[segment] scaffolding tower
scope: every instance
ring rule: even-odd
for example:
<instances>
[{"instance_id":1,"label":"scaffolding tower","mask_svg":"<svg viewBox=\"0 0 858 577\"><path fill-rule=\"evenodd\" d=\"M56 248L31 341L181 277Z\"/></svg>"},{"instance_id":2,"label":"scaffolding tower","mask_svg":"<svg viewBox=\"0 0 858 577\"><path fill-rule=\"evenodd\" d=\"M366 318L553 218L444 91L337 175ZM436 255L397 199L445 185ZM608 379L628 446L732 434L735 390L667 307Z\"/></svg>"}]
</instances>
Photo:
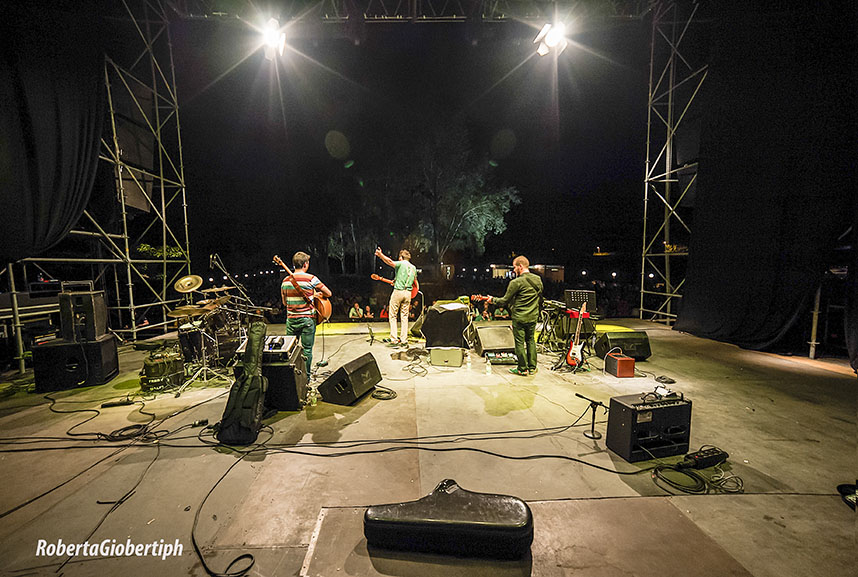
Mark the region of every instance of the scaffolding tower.
<instances>
[{"instance_id":1,"label":"scaffolding tower","mask_svg":"<svg viewBox=\"0 0 858 577\"><path fill-rule=\"evenodd\" d=\"M644 214L640 280L640 318L672 325L676 318L676 299L681 299L687 265L692 222L688 199L695 186L698 162L695 153L683 159L677 153L677 136L694 115L693 105L707 76L708 65L695 62L696 51L688 46L700 3L657 2L653 6L647 125L646 156L644 187ZM692 148L699 146L699 133L691 132Z\"/></svg>"},{"instance_id":2,"label":"scaffolding tower","mask_svg":"<svg viewBox=\"0 0 858 577\"><path fill-rule=\"evenodd\" d=\"M67 238L77 241L78 256L68 256L69 251L61 244L53 254L22 259L26 283L28 264L36 267L46 278L56 278L51 269L60 265L67 270L74 265L92 268L93 288L105 290L116 328L112 331L135 341L141 331L159 330L165 333L170 320L165 314L180 298L169 299L168 290L180 276L190 273L187 208L178 103L168 17L165 4L159 0L138 1L122 0L117 13L104 16L113 22L119 38L126 41L105 56L104 73L109 111L109 128L102 137L99 157L113 174L119 218L99 218L90 205Z\"/></svg>"}]
</instances>

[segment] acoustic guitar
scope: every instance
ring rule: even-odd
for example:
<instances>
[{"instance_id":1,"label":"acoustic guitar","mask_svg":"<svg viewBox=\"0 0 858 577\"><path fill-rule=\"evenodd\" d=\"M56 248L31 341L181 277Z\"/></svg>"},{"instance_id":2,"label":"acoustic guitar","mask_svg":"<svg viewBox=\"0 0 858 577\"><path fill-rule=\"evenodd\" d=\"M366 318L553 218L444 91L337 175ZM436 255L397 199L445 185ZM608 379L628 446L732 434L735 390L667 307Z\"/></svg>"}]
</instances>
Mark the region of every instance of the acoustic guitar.
<instances>
[{"instance_id":1,"label":"acoustic guitar","mask_svg":"<svg viewBox=\"0 0 858 577\"><path fill-rule=\"evenodd\" d=\"M419 291L419 283L415 277L413 284L411 288L411 294L410 298L415 299ZM376 274L372 274L371 277L374 280L384 282L392 286L394 285L394 281L380 276Z\"/></svg>"},{"instance_id":2,"label":"acoustic guitar","mask_svg":"<svg viewBox=\"0 0 858 577\"><path fill-rule=\"evenodd\" d=\"M582 364L584 360L583 355L583 342L579 343L580 333L583 317L586 310L586 302L584 302L578 314L578 320L574 337L570 342L569 348L566 355L566 363L574 369L577 370Z\"/></svg>"},{"instance_id":3,"label":"acoustic guitar","mask_svg":"<svg viewBox=\"0 0 858 577\"><path fill-rule=\"evenodd\" d=\"M296 289L302 295L306 302L312 306L315 312L315 320L317 325L325 322L330 319L332 312L332 306L329 300L323 295L317 292L313 295L315 299L310 299L304 291L298 284L293 273L285 264L278 255L274 255L273 262L281 266L287 273L291 282Z\"/></svg>"}]
</instances>

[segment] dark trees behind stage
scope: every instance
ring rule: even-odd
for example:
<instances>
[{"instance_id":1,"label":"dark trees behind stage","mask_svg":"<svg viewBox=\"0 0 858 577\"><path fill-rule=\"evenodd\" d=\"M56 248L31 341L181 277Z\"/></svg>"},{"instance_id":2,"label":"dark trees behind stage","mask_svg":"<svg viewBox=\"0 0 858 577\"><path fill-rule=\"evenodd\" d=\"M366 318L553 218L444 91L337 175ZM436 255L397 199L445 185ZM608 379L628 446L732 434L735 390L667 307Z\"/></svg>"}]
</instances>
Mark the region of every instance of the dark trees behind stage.
<instances>
[{"instance_id":1,"label":"dark trees behind stage","mask_svg":"<svg viewBox=\"0 0 858 577\"><path fill-rule=\"evenodd\" d=\"M347 168L343 162L332 161L327 168L319 202L314 202L315 209L327 213L327 218L310 219L318 224L308 237L315 240L307 247L319 256L326 255L331 272L369 274L376 264L373 253L376 246L381 246L387 254L395 258L400 247L409 249L413 260L430 276L451 250L475 257L483 254L487 237L502 233L506 228L506 217L511 207L521 201L514 186L505 186L494 177L489 159L472 153L469 130L462 124L424 120L405 124L391 135L364 143L361 148L366 152Z\"/></svg>"}]
</instances>

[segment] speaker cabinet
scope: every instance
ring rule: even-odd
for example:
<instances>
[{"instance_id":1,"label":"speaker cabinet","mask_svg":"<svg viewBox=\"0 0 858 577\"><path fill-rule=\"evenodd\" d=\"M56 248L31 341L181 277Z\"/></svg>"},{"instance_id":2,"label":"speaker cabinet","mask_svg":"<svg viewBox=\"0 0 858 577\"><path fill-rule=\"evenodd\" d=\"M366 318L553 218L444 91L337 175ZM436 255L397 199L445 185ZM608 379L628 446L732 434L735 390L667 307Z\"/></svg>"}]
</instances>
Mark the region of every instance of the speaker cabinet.
<instances>
[{"instance_id":1,"label":"speaker cabinet","mask_svg":"<svg viewBox=\"0 0 858 577\"><path fill-rule=\"evenodd\" d=\"M477 326L475 337L475 350L479 356L485 356L485 352L514 352L515 348L513 333L511 326Z\"/></svg>"},{"instance_id":2,"label":"speaker cabinet","mask_svg":"<svg viewBox=\"0 0 858 577\"><path fill-rule=\"evenodd\" d=\"M691 413L692 406L691 401L677 396L657 398L650 398L654 393L643 393L610 398L606 445L609 449L627 461L633 462L688 453L689 446Z\"/></svg>"},{"instance_id":3,"label":"speaker cabinet","mask_svg":"<svg viewBox=\"0 0 858 577\"><path fill-rule=\"evenodd\" d=\"M303 404L307 397L309 376L306 371L306 363L303 356L303 347L292 337L285 337L290 346L284 351L276 350L268 346L272 341L283 337L268 336L266 342L266 348L263 352L262 363L262 375L268 379L268 386L265 398L265 406L280 411L299 411L303 409ZM235 380L240 379L243 374L243 363L238 363L234 369Z\"/></svg>"},{"instance_id":4,"label":"speaker cabinet","mask_svg":"<svg viewBox=\"0 0 858 577\"><path fill-rule=\"evenodd\" d=\"M109 334L92 341L84 342L55 341L36 346L32 348L35 385L36 392L42 393L69 389L82 386L100 385L108 382L118 373L119 369L117 344L114 336Z\"/></svg>"},{"instance_id":5,"label":"speaker cabinet","mask_svg":"<svg viewBox=\"0 0 858 577\"><path fill-rule=\"evenodd\" d=\"M644 360L651 356L651 351L647 333L643 331L629 331L627 332L606 332L601 334L597 339L595 343L595 352L598 357L604 358L607 353L616 347L618 347L622 350L613 352L621 352L625 355L633 358L637 361Z\"/></svg>"},{"instance_id":6,"label":"speaker cabinet","mask_svg":"<svg viewBox=\"0 0 858 577\"><path fill-rule=\"evenodd\" d=\"M376 361L371 353L367 353L349 362L339 368L319 386L319 392L325 402L341 405L348 405L352 404L372 389L382 378Z\"/></svg>"},{"instance_id":7,"label":"speaker cabinet","mask_svg":"<svg viewBox=\"0 0 858 577\"><path fill-rule=\"evenodd\" d=\"M63 339L70 342L94 341L107 333L107 309L103 290L95 292L64 292L59 294L61 325L61 333Z\"/></svg>"},{"instance_id":8,"label":"speaker cabinet","mask_svg":"<svg viewBox=\"0 0 858 577\"><path fill-rule=\"evenodd\" d=\"M464 333L470 323L467 306L460 303L452 303L445 305L436 305L429 308L426 313L422 328L422 332L426 339L426 348L442 347L469 348Z\"/></svg>"}]
</instances>

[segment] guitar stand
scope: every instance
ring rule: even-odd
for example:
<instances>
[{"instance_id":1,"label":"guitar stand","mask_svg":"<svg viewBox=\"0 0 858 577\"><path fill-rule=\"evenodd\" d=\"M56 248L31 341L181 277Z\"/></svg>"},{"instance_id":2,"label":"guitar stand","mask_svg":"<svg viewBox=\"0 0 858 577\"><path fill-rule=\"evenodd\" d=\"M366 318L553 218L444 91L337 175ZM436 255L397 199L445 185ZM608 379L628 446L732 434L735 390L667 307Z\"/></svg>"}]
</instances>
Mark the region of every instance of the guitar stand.
<instances>
[{"instance_id":1,"label":"guitar stand","mask_svg":"<svg viewBox=\"0 0 858 577\"><path fill-rule=\"evenodd\" d=\"M595 426L596 408L600 406L604 408L606 413L608 412L608 408L603 403L588 398L578 393L575 393L576 396L590 402L591 418L591 424L590 431L583 432L584 437L595 440L602 437L601 433L595 431Z\"/></svg>"}]
</instances>

